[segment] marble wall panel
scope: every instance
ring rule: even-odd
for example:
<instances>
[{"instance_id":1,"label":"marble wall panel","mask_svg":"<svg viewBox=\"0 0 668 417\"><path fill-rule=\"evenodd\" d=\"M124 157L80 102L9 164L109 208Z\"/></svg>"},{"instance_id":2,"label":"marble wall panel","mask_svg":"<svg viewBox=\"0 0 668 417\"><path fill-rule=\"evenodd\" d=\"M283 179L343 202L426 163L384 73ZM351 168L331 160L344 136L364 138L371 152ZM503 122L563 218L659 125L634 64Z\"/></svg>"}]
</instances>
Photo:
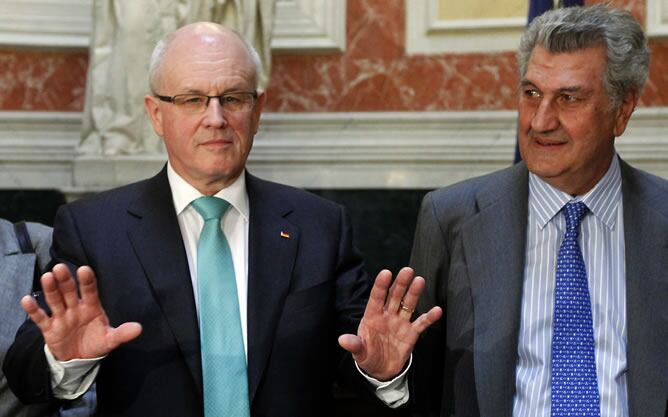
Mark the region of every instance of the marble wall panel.
<instances>
[{"instance_id":1,"label":"marble wall panel","mask_svg":"<svg viewBox=\"0 0 668 417\"><path fill-rule=\"evenodd\" d=\"M0 51L0 110L65 111L81 111L83 107L85 91L85 82L88 56L87 51L74 51L60 50L46 51L29 49L19 50L4 49Z\"/></svg>"},{"instance_id":2,"label":"marble wall panel","mask_svg":"<svg viewBox=\"0 0 668 417\"><path fill-rule=\"evenodd\" d=\"M346 50L342 53L320 54L274 54L266 110L276 112L411 111L506 110L515 108L517 75L514 53L409 55L405 54L405 14L406 0L349 0L347 5ZM58 50L0 49L0 110L31 110L80 111L83 107L87 61L87 51ZM640 102L642 106L668 106L668 39L652 39L653 56L649 82ZM645 0L613 0L613 5L630 10L642 23L645 19ZM596 3L600 0L588 0L587 4Z\"/></svg>"},{"instance_id":3,"label":"marble wall panel","mask_svg":"<svg viewBox=\"0 0 668 417\"><path fill-rule=\"evenodd\" d=\"M270 111L383 111L512 109L515 100L516 66L513 53L493 54L462 54L409 56L404 53L405 35L404 0L357 0L348 2L347 47L342 55L324 56L275 55L267 105Z\"/></svg>"}]
</instances>

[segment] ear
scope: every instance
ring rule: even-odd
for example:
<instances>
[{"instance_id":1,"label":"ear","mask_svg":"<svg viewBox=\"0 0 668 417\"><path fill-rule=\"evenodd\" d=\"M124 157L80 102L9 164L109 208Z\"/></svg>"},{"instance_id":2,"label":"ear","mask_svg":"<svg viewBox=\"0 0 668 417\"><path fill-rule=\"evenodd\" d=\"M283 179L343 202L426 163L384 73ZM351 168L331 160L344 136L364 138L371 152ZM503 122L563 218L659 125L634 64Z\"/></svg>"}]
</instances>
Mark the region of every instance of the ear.
<instances>
[{"instance_id":1,"label":"ear","mask_svg":"<svg viewBox=\"0 0 668 417\"><path fill-rule=\"evenodd\" d=\"M155 132L159 137L163 137L163 117L158 100L157 98L151 95L144 95L144 104L145 110L152 124L153 128Z\"/></svg>"},{"instance_id":2,"label":"ear","mask_svg":"<svg viewBox=\"0 0 668 417\"><path fill-rule=\"evenodd\" d=\"M252 118L253 128L253 134L256 134L259 127L259 123L261 114L267 97L265 91L259 91L253 110Z\"/></svg>"},{"instance_id":3,"label":"ear","mask_svg":"<svg viewBox=\"0 0 668 417\"><path fill-rule=\"evenodd\" d=\"M639 98L637 92L633 91L629 91L624 98L620 106L616 111L615 118L614 133L615 137L621 136L625 130L629 120L637 104Z\"/></svg>"}]
</instances>

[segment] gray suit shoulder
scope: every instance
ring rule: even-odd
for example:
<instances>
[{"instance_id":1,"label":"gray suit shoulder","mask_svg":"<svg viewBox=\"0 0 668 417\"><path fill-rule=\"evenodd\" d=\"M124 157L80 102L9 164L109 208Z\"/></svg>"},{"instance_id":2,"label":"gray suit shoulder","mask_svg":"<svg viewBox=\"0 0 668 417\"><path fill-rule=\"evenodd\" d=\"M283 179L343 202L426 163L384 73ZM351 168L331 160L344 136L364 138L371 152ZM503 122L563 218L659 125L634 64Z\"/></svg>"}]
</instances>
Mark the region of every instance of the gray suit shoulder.
<instances>
[{"instance_id":1,"label":"gray suit shoulder","mask_svg":"<svg viewBox=\"0 0 668 417\"><path fill-rule=\"evenodd\" d=\"M49 249L51 245L52 233L51 227L39 223L29 222L25 222L31 242L38 259L41 268L45 268L49 261ZM10 246L18 249L18 245L13 223L4 219L0 219L0 238L4 241L0 243L0 247ZM11 242L5 242L5 240L11 240Z\"/></svg>"},{"instance_id":2,"label":"gray suit shoulder","mask_svg":"<svg viewBox=\"0 0 668 417\"><path fill-rule=\"evenodd\" d=\"M35 250L41 271L44 271L50 260L49 250L52 242L52 228L40 223L26 222L31 241Z\"/></svg>"},{"instance_id":3,"label":"gray suit shoulder","mask_svg":"<svg viewBox=\"0 0 668 417\"><path fill-rule=\"evenodd\" d=\"M636 198L642 200L644 204L651 207L668 220L668 180L639 169L632 166L622 160L621 165L624 192L631 192L631 198Z\"/></svg>"},{"instance_id":4,"label":"gray suit shoulder","mask_svg":"<svg viewBox=\"0 0 668 417\"><path fill-rule=\"evenodd\" d=\"M515 193L520 188L526 188L528 179L528 172L524 163L519 163L512 166L484 175L465 180L436 190L428 193L423 202L423 207L428 200L432 205L437 217L469 216L477 212L480 204L490 204L500 198L507 197L510 192Z\"/></svg>"}]
</instances>

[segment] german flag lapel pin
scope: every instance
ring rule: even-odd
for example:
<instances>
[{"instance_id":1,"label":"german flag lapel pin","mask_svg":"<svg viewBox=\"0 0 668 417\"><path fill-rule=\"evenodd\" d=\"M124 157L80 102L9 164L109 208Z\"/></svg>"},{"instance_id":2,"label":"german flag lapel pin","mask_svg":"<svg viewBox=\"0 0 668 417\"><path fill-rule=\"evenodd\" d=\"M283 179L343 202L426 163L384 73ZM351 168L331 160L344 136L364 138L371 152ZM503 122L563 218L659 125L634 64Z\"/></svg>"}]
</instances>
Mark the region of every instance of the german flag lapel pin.
<instances>
[{"instance_id":1,"label":"german flag lapel pin","mask_svg":"<svg viewBox=\"0 0 668 417\"><path fill-rule=\"evenodd\" d=\"M280 234L281 237L287 239L291 238L289 233L285 231L281 231Z\"/></svg>"}]
</instances>

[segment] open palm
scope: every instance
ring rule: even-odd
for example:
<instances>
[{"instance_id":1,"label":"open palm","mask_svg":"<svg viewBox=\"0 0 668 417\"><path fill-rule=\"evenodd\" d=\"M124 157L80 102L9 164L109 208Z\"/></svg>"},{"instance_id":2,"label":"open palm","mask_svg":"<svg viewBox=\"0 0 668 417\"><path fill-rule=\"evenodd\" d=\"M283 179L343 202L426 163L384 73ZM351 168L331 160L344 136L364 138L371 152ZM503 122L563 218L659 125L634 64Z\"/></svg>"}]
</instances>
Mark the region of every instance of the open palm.
<instances>
[{"instance_id":1,"label":"open palm","mask_svg":"<svg viewBox=\"0 0 668 417\"><path fill-rule=\"evenodd\" d=\"M56 359L63 361L74 359L86 359L104 356L121 344L136 338L141 332L141 324L133 322L124 323L116 328L110 326L108 319L99 299L95 275L91 268L84 266L77 270L77 275L81 297L77 294L77 286L65 264L57 264L53 270L42 275L41 282L46 303L51 311L51 317L41 308L33 297L25 296L21 301L22 306L31 319L39 328L49 349Z\"/></svg>"},{"instance_id":2,"label":"open palm","mask_svg":"<svg viewBox=\"0 0 668 417\"><path fill-rule=\"evenodd\" d=\"M440 307L434 307L411 322L412 314L425 285L424 279L420 277L413 278L413 269L403 267L392 284L392 273L386 269L379 273L376 279L356 335L347 334L339 337L339 344L352 354L359 367L370 376L381 381L387 381L399 374L407 361L421 333L441 317L442 311Z\"/></svg>"}]
</instances>

